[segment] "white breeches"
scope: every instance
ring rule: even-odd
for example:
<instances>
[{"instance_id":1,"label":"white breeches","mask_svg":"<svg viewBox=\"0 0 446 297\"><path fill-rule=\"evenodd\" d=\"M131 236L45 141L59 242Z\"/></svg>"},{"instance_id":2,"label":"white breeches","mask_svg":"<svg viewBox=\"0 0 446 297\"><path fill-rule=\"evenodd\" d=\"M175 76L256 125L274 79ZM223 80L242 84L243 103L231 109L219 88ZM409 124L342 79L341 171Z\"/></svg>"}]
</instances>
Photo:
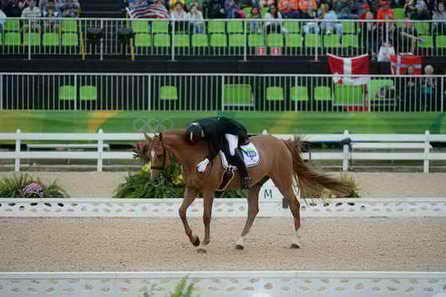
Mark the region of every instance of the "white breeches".
<instances>
[{"instance_id":1,"label":"white breeches","mask_svg":"<svg viewBox=\"0 0 446 297\"><path fill-rule=\"evenodd\" d=\"M238 136L230 134L225 134L225 137L229 145L229 152L231 156L234 156L235 154L235 150L238 146Z\"/></svg>"}]
</instances>

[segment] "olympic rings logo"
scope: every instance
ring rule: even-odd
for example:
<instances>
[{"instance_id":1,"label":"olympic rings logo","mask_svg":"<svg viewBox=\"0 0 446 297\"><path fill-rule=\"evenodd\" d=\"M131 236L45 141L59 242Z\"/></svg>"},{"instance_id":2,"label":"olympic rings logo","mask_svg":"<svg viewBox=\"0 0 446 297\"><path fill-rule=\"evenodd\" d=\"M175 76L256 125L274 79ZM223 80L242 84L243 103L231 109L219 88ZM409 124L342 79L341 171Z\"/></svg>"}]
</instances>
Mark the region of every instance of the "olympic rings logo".
<instances>
[{"instance_id":1,"label":"olympic rings logo","mask_svg":"<svg viewBox=\"0 0 446 297\"><path fill-rule=\"evenodd\" d=\"M174 125L173 121L170 119L137 119L133 121L133 129L141 133L158 133L163 131L172 129Z\"/></svg>"}]
</instances>

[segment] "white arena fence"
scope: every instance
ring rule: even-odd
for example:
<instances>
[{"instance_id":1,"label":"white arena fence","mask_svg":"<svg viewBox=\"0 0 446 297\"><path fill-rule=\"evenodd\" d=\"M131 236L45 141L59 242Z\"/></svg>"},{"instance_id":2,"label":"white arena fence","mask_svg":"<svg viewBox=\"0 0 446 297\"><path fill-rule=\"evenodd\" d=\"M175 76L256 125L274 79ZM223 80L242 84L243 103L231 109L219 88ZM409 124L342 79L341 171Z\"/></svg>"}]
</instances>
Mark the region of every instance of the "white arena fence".
<instances>
[{"instance_id":1,"label":"white arena fence","mask_svg":"<svg viewBox=\"0 0 446 297\"><path fill-rule=\"evenodd\" d=\"M446 33L442 24L436 21L374 20L344 20L332 21L311 19L307 20L285 19L275 21L259 19L209 19L198 22L163 20L100 18L6 18L3 41L0 45L0 55L17 56L29 59L50 56L73 56L103 59L108 57L125 56L133 58L156 57L172 60L177 60L193 57L231 57L243 60L248 60L266 56L280 56L289 57L304 56L317 58L328 53L346 56L354 56L364 54L378 53L381 45L386 42L394 46L397 52L408 52L424 56L446 56ZM415 28L419 39L415 42L408 38L395 38L395 30L409 25Z\"/></svg>"},{"instance_id":2,"label":"white arena fence","mask_svg":"<svg viewBox=\"0 0 446 297\"><path fill-rule=\"evenodd\" d=\"M443 297L446 289L446 272L383 272L373 271L369 272L337 271L242 271L172 272L22 272L12 273L6 272L0 273L0 296L17 297L40 296L53 296L66 297L70 296L87 297L107 296L111 297L136 296L164 297L174 291L175 287L181 280L186 279L188 283L194 283L197 290L195 296L218 297L323 297L327 296L344 297Z\"/></svg>"},{"instance_id":3,"label":"white arena fence","mask_svg":"<svg viewBox=\"0 0 446 297\"><path fill-rule=\"evenodd\" d=\"M304 140L313 143L343 143L341 151L318 151L304 154L304 159L321 160L336 160L341 161L343 170L347 171L355 160L410 160L423 162L423 172L429 172L431 161L446 161L446 153L432 148L432 143L446 143L446 134L430 134L428 130L423 134L352 134L346 131L342 134L332 134L306 135ZM103 160L130 160L134 157L132 151L104 151L104 146L108 143L113 141L136 142L144 140L143 133L104 133L101 128L97 133L23 133L19 130L15 133L0 133L0 141L15 141L15 151L0 151L0 160L15 160L14 170L19 172L22 166L22 160L49 159L65 160L70 159L97 160L97 171L103 171ZM56 151L48 149L41 151L22 150L22 145L36 141L40 143L45 142L88 142L97 144L95 151ZM291 139L295 135L274 135L283 139ZM67 147L67 145L61 145L53 144L53 149Z\"/></svg>"},{"instance_id":4,"label":"white arena fence","mask_svg":"<svg viewBox=\"0 0 446 297\"><path fill-rule=\"evenodd\" d=\"M365 75L353 77L348 75L343 76L299 74L236 74L186 73L0 73L0 110L89 111L232 111L268 112L291 111L317 112L444 112L446 92L444 75Z\"/></svg>"}]
</instances>

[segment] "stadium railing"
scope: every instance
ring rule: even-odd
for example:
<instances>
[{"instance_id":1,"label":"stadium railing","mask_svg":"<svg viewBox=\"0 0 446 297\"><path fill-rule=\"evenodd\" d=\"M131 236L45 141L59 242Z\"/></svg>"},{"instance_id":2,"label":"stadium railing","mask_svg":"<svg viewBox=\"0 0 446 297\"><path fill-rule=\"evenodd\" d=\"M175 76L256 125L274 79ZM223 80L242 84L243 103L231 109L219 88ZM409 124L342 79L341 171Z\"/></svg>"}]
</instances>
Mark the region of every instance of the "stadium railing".
<instances>
[{"instance_id":1,"label":"stadium railing","mask_svg":"<svg viewBox=\"0 0 446 297\"><path fill-rule=\"evenodd\" d=\"M374 75L350 76L295 74L250 74L170 73L0 73L0 110L89 111L113 110L132 111L258 111L263 112L288 111L343 112L347 111L366 112L444 112L446 93L445 84L446 76L438 75Z\"/></svg>"},{"instance_id":2,"label":"stadium railing","mask_svg":"<svg viewBox=\"0 0 446 297\"><path fill-rule=\"evenodd\" d=\"M345 56L354 56L364 54L377 55L383 42L388 42L399 52L410 52L415 55L430 56L446 56L446 32L440 23L432 21L415 21L395 20L391 21L361 20L339 20L335 22L323 20L302 20L286 19L275 21L260 19L222 19L204 20L201 24L178 21L154 19L64 18L6 18L4 29L0 36L0 56L17 56L29 59L40 57L50 57L59 56L101 59L108 57L126 56L133 59L141 59L145 57L156 57L173 60L194 57L231 57L242 60L265 56L304 56L318 59L328 53ZM410 38L393 38L395 29L406 26L413 26L417 31L417 41Z\"/></svg>"}]
</instances>

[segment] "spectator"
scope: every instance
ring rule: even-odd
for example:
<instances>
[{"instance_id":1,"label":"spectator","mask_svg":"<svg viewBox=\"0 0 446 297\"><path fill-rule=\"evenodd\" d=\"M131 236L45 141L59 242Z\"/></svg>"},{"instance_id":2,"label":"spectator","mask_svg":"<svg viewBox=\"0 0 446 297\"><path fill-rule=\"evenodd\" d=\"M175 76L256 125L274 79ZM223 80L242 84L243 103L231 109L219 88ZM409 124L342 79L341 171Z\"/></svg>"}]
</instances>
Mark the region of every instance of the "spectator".
<instances>
[{"instance_id":1,"label":"spectator","mask_svg":"<svg viewBox=\"0 0 446 297\"><path fill-rule=\"evenodd\" d=\"M393 9L390 8L390 2L388 1L381 1L380 3L380 7L377 12L377 19L380 20L393 20L394 18L394 14ZM393 24L390 22L382 22L378 23L379 27L378 28L381 32L381 38L383 41L383 43L390 43L390 39L389 35L393 28Z\"/></svg>"},{"instance_id":2,"label":"spectator","mask_svg":"<svg viewBox=\"0 0 446 297\"><path fill-rule=\"evenodd\" d=\"M170 0L168 3L169 9L175 9L177 3L179 3L185 5L185 3L186 5L185 0ZM167 3L166 1L166 5L167 7Z\"/></svg>"},{"instance_id":3,"label":"spectator","mask_svg":"<svg viewBox=\"0 0 446 297\"><path fill-rule=\"evenodd\" d=\"M0 34L2 34L4 25L4 23L7 17L5 13L0 9Z\"/></svg>"},{"instance_id":4,"label":"spectator","mask_svg":"<svg viewBox=\"0 0 446 297\"><path fill-rule=\"evenodd\" d=\"M326 34L331 34L335 31L338 35L342 36L343 32L343 26L341 23L337 22L321 22L321 28L325 33ZM318 13L320 18L324 20L337 20L338 18L335 11L332 9L328 9L330 8L328 4L322 4Z\"/></svg>"},{"instance_id":5,"label":"spectator","mask_svg":"<svg viewBox=\"0 0 446 297\"><path fill-rule=\"evenodd\" d=\"M405 12L407 16L411 19L418 20L426 20L431 19L431 14L429 8L428 3L423 0L406 0L406 4L404 6Z\"/></svg>"},{"instance_id":6,"label":"spectator","mask_svg":"<svg viewBox=\"0 0 446 297\"><path fill-rule=\"evenodd\" d=\"M275 5L271 5L268 10L264 17L265 20L269 20L265 23L265 29L266 33L279 33L287 31L281 26L281 22L282 16Z\"/></svg>"},{"instance_id":7,"label":"spectator","mask_svg":"<svg viewBox=\"0 0 446 297\"><path fill-rule=\"evenodd\" d=\"M245 17L244 13L241 9L238 0L225 0L224 4L225 12L225 17L228 18L243 18Z\"/></svg>"},{"instance_id":8,"label":"spectator","mask_svg":"<svg viewBox=\"0 0 446 297\"><path fill-rule=\"evenodd\" d=\"M358 19L358 15L353 12L353 4L351 0L337 0L334 4L333 8L335 11L339 19Z\"/></svg>"},{"instance_id":9,"label":"spectator","mask_svg":"<svg viewBox=\"0 0 446 297\"><path fill-rule=\"evenodd\" d=\"M56 18L60 17L60 13L56 10L55 3L51 1L52 2L48 2L45 8L42 12L42 16L49 18ZM46 31L55 31L58 29L58 25L59 25L57 20L45 20L45 24Z\"/></svg>"},{"instance_id":10,"label":"spectator","mask_svg":"<svg viewBox=\"0 0 446 297\"><path fill-rule=\"evenodd\" d=\"M274 0L261 0L260 5L261 3L261 7L268 7L268 8L272 6L270 5L275 5L276 1Z\"/></svg>"},{"instance_id":11,"label":"spectator","mask_svg":"<svg viewBox=\"0 0 446 297\"><path fill-rule=\"evenodd\" d=\"M360 11L358 15L359 17L359 19L367 19L367 16L370 12L371 14L370 6L367 4L363 4L365 5L362 5L360 10L358 11ZM372 15L373 17L373 14Z\"/></svg>"},{"instance_id":12,"label":"spectator","mask_svg":"<svg viewBox=\"0 0 446 297\"><path fill-rule=\"evenodd\" d=\"M207 17L210 18L224 18L225 16L224 4L224 0L210 0L208 6L207 13Z\"/></svg>"},{"instance_id":13,"label":"spectator","mask_svg":"<svg viewBox=\"0 0 446 297\"><path fill-rule=\"evenodd\" d=\"M41 17L41 12L39 8L36 5L35 1L30 1L29 6L22 11L22 18L37 18ZM29 30L35 31L39 31L40 30L40 26L39 21L33 20L30 21L25 23L26 24L22 27L25 32ZM29 26L30 23L30 28Z\"/></svg>"},{"instance_id":14,"label":"spectator","mask_svg":"<svg viewBox=\"0 0 446 297\"><path fill-rule=\"evenodd\" d=\"M403 28L398 28L394 30L393 39L393 43L396 53L408 53L413 54L416 47L417 41L423 41L417 37L417 30L413 26L412 22L406 17Z\"/></svg>"},{"instance_id":15,"label":"spectator","mask_svg":"<svg viewBox=\"0 0 446 297\"><path fill-rule=\"evenodd\" d=\"M397 85L400 103L399 106L401 111L418 111L418 106L420 102L419 98L420 96L420 80L415 77L411 77L407 78L402 78ZM407 69L407 75L414 75L415 70L413 66L409 65Z\"/></svg>"},{"instance_id":16,"label":"spectator","mask_svg":"<svg viewBox=\"0 0 446 297\"><path fill-rule=\"evenodd\" d=\"M3 3L3 10L7 17L20 17L22 13L22 9L18 6L18 3L14 0L5 0L8 2Z\"/></svg>"},{"instance_id":17,"label":"spectator","mask_svg":"<svg viewBox=\"0 0 446 297\"><path fill-rule=\"evenodd\" d=\"M437 22L433 22L433 30L436 34L441 35L446 35L446 12L445 5L442 1L438 5L437 10L436 8L433 12L433 20Z\"/></svg>"},{"instance_id":18,"label":"spectator","mask_svg":"<svg viewBox=\"0 0 446 297\"><path fill-rule=\"evenodd\" d=\"M202 12L199 10L198 6L194 4L191 8L190 11L189 18L192 28L193 33L204 33L205 26Z\"/></svg>"},{"instance_id":19,"label":"spectator","mask_svg":"<svg viewBox=\"0 0 446 297\"><path fill-rule=\"evenodd\" d=\"M286 18L298 18L300 17L299 6L299 0L280 0L279 3L279 10L283 17Z\"/></svg>"},{"instance_id":20,"label":"spectator","mask_svg":"<svg viewBox=\"0 0 446 297\"><path fill-rule=\"evenodd\" d=\"M250 33L261 33L263 28L262 23L261 21L249 21L248 24L248 29ZM253 7L251 10L249 19L261 19L262 17L259 8Z\"/></svg>"},{"instance_id":21,"label":"spectator","mask_svg":"<svg viewBox=\"0 0 446 297\"><path fill-rule=\"evenodd\" d=\"M61 8L63 17L79 17L80 13L80 5L78 1L76 0L65 0L64 3Z\"/></svg>"},{"instance_id":22,"label":"spectator","mask_svg":"<svg viewBox=\"0 0 446 297\"><path fill-rule=\"evenodd\" d=\"M184 9L183 5L182 3L178 1L175 5L173 10L170 13L170 19L176 21L172 23L175 27L175 31L187 32L189 15L187 13Z\"/></svg>"},{"instance_id":23,"label":"spectator","mask_svg":"<svg viewBox=\"0 0 446 297\"><path fill-rule=\"evenodd\" d=\"M197 6L196 7L201 14L202 14L203 7L204 1L202 0L185 0L186 10L190 12L193 6Z\"/></svg>"},{"instance_id":24,"label":"spectator","mask_svg":"<svg viewBox=\"0 0 446 297\"><path fill-rule=\"evenodd\" d=\"M315 0L299 0L299 6L300 14L300 18L307 19L312 19L316 16L317 4Z\"/></svg>"},{"instance_id":25,"label":"spectator","mask_svg":"<svg viewBox=\"0 0 446 297\"><path fill-rule=\"evenodd\" d=\"M368 54L374 59L377 55L379 50L379 41L380 37L378 25L374 22L361 22L361 41L364 47L368 50ZM367 12L365 16L365 20L372 20L375 18L371 12Z\"/></svg>"},{"instance_id":26,"label":"spectator","mask_svg":"<svg viewBox=\"0 0 446 297\"><path fill-rule=\"evenodd\" d=\"M441 107L440 91L438 89L439 85L437 82L437 78L431 77L427 77L422 79L421 89L422 100L424 107L422 111L438 111ZM424 69L425 75L430 76L434 75L434 69L432 65L426 65Z\"/></svg>"}]
</instances>

